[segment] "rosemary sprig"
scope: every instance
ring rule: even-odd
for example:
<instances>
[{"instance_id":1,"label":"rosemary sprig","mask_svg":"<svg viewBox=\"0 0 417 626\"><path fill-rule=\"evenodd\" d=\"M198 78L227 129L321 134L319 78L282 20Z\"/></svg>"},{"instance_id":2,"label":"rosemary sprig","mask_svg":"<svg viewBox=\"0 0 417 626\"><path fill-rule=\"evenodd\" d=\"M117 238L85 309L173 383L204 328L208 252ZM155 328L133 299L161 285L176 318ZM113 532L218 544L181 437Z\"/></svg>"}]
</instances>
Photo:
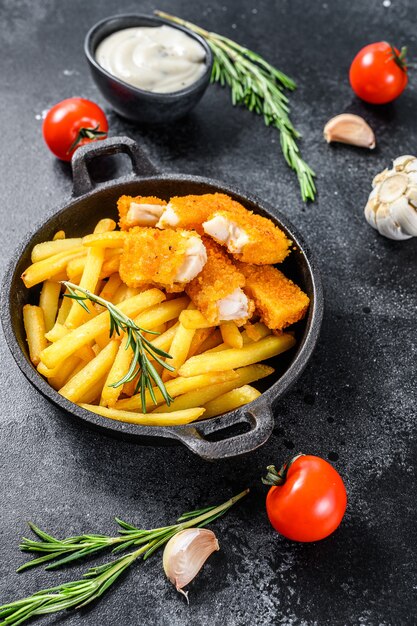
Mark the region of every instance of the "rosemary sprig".
<instances>
[{"instance_id":1,"label":"rosemary sprig","mask_svg":"<svg viewBox=\"0 0 417 626\"><path fill-rule=\"evenodd\" d=\"M303 201L314 200L316 192L314 179L315 174L301 156L297 142L301 134L295 129L289 117L289 101L283 90L294 90L297 86L292 79L282 72L275 68L258 54L219 34L208 31L192 23L161 11L154 11L158 16L184 26L205 38L212 51L214 59L211 80L230 87L233 105L242 105L251 111L263 116L266 125L276 128L280 133L280 140L282 152L287 163L297 174Z\"/></svg>"},{"instance_id":2,"label":"rosemary sprig","mask_svg":"<svg viewBox=\"0 0 417 626\"><path fill-rule=\"evenodd\" d=\"M209 507L182 515L175 525L149 530L139 529L119 519L115 518L121 528L119 537L109 537L102 535L85 535L59 540L44 532L31 523L30 528L43 540L39 542L23 539L20 549L37 552L46 552L49 559L58 558L58 560L46 569L66 564L79 558L90 555L109 546L113 546L113 552L139 545L137 549L123 556L99 566L90 568L81 579L39 591L28 597L0 606L0 626L16 626L36 616L48 614L71 608L80 608L99 598L119 577L133 563L142 556L144 561L155 551L167 542L172 536L189 527L203 527L223 515L238 501L248 493L248 489L218 506ZM48 559L41 557L30 562L25 566L21 567L18 571L43 563ZM60 558L64 553L69 554L69 558Z\"/></svg>"},{"instance_id":3,"label":"rosemary sprig","mask_svg":"<svg viewBox=\"0 0 417 626\"><path fill-rule=\"evenodd\" d=\"M148 389L153 402L157 405L152 380L160 390L168 406L173 401L156 369L151 361L149 356L169 371L175 370L172 366L162 360L172 358L169 354L153 345L142 333L149 333L158 336L158 332L145 329L138 326L116 306L108 301L75 284L68 281L61 281L68 291L65 297L75 299L89 314L89 310L85 303L86 300L100 304L108 310L110 317L110 337L127 332L126 350L131 348L133 352L133 358L129 369L125 376L109 386L118 387L134 379L140 375L135 389L136 394L140 389L142 408L142 412L146 414L146 389Z\"/></svg>"}]
</instances>

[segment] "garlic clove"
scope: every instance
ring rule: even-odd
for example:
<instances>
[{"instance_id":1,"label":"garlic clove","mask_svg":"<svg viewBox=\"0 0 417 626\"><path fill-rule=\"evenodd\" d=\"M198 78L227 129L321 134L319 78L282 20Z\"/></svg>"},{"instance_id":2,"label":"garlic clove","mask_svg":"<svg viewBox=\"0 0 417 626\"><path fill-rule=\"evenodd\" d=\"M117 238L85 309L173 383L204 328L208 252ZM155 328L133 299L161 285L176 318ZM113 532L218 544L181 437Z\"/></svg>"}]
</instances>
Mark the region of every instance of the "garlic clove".
<instances>
[{"instance_id":1,"label":"garlic clove","mask_svg":"<svg viewBox=\"0 0 417 626\"><path fill-rule=\"evenodd\" d=\"M390 172L391 171L387 169L389 168L386 168L375 176L372 182L372 187L374 188L377 186L386 179Z\"/></svg>"},{"instance_id":2,"label":"garlic clove","mask_svg":"<svg viewBox=\"0 0 417 626\"><path fill-rule=\"evenodd\" d=\"M185 596L188 603L188 592L184 592L183 588L193 580L211 554L220 549L218 541L214 533L210 530L202 528L188 528L174 535L166 544L163 555L163 566L165 573L168 578L175 586L177 590Z\"/></svg>"},{"instance_id":3,"label":"garlic clove","mask_svg":"<svg viewBox=\"0 0 417 626\"><path fill-rule=\"evenodd\" d=\"M389 203L393 202L402 196L406 190L408 185L408 178L406 174L399 173L388 176L382 183L379 188L378 195L380 201L384 203Z\"/></svg>"},{"instance_id":4,"label":"garlic clove","mask_svg":"<svg viewBox=\"0 0 417 626\"><path fill-rule=\"evenodd\" d=\"M409 239L410 236L403 232L399 224L394 220L390 209L390 205L386 204L380 206L376 213L376 222L379 233L384 236L390 239L395 240L402 240Z\"/></svg>"},{"instance_id":5,"label":"garlic clove","mask_svg":"<svg viewBox=\"0 0 417 626\"><path fill-rule=\"evenodd\" d=\"M357 115L345 113L336 116L328 121L324 128L324 136L327 142L338 142L371 149L375 148L376 142L374 132L364 119Z\"/></svg>"},{"instance_id":6,"label":"garlic clove","mask_svg":"<svg viewBox=\"0 0 417 626\"><path fill-rule=\"evenodd\" d=\"M368 222L373 228L377 230L378 228L376 221L376 213L378 208L378 204L375 201L369 200L365 207L364 214L365 212L365 217Z\"/></svg>"},{"instance_id":7,"label":"garlic clove","mask_svg":"<svg viewBox=\"0 0 417 626\"><path fill-rule=\"evenodd\" d=\"M408 174L414 173L417 172L417 159L415 158L412 159L412 160L407 163L404 169L404 171Z\"/></svg>"},{"instance_id":8,"label":"garlic clove","mask_svg":"<svg viewBox=\"0 0 417 626\"><path fill-rule=\"evenodd\" d=\"M393 168L397 171L401 171L405 169L408 163L416 159L413 155L402 155L404 156L397 157L393 162Z\"/></svg>"},{"instance_id":9,"label":"garlic clove","mask_svg":"<svg viewBox=\"0 0 417 626\"><path fill-rule=\"evenodd\" d=\"M404 196L403 196L390 205L390 212L394 220L399 226L404 234L411 236L417 236L417 211L414 207L410 205L408 199Z\"/></svg>"}]
</instances>

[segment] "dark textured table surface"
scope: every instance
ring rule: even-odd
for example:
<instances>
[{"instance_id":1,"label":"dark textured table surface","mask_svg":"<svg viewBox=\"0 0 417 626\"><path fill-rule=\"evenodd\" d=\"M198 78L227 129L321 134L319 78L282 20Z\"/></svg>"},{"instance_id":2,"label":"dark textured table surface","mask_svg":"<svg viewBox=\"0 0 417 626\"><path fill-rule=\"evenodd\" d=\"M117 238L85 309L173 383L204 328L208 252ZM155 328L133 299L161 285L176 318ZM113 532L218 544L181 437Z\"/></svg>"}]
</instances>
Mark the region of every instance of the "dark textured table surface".
<instances>
[{"instance_id":1,"label":"dark textured table surface","mask_svg":"<svg viewBox=\"0 0 417 626\"><path fill-rule=\"evenodd\" d=\"M247 486L253 487L250 497L215 525L222 550L211 558L192 586L188 607L163 576L160 554L134 567L125 580L90 610L43 619L45 624L110 626L116 624L206 625L387 625L417 624L416 440L415 411L416 389L416 240L395 244L377 235L364 221L363 210L373 175L401 154L417 153L417 95L415 75L402 98L391 106L373 108L356 101L347 82L348 63L363 44L382 39L410 46L411 56L417 57L414 0L331 0L310 2L306 0L195 2L161 0L158 6L230 36L260 52L296 79L300 89L291 97L294 121L303 134L302 153L317 172L318 202L306 207L301 203L295 179L280 156L279 137L246 111L231 108L227 92L213 86L191 116L164 129L139 129L113 114L92 84L82 52L83 35L94 22L110 14L125 11L152 12L152 2L107 1L0 0L1 81L0 85L2 270L22 235L71 195L70 169L53 159L41 140L41 113L59 100L76 94L98 101L108 112L112 134L126 134L140 142L160 169L206 175L237 184L276 204L298 226L319 257L326 296L326 308L321 340L308 368L291 392L276 407L276 429L268 444L250 456L208 466L181 447L155 448L123 443L83 429L37 394L19 371L2 339L1 348L0 486L1 526L0 603L80 575L86 566L77 566L59 574L33 571L17 576L14 569L24 561L18 550L19 538L26 533L25 520L32 520L57 535L90 531L112 532L114 514L150 527L173 520L180 512L205 503L222 501ZM273 532L264 513L265 488L258 483L265 465L283 460L292 450L314 453L332 460L347 483L349 505L341 528L327 540L309 545L291 543ZM379 147L371 153L344 146L327 147L321 136L326 119L345 110L363 114L375 129ZM126 163L101 165L98 174L101 179L124 171Z\"/></svg>"}]
</instances>

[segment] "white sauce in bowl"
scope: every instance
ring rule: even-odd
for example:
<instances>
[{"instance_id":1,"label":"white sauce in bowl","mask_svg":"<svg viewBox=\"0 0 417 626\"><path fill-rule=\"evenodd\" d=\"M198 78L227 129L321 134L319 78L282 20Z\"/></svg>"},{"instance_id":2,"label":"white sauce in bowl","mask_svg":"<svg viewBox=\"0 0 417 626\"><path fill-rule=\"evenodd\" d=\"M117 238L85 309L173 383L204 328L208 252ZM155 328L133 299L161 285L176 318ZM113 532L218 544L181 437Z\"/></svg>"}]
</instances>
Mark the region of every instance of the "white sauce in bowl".
<instances>
[{"instance_id":1,"label":"white sauce in bowl","mask_svg":"<svg viewBox=\"0 0 417 626\"><path fill-rule=\"evenodd\" d=\"M113 76L133 86L143 90L158 93L171 93L181 90L195 82L203 75L206 69L205 60L206 54L202 45L196 40L180 30L166 25L158 27L136 27L124 29L113 33L101 41L96 50L95 56L98 63Z\"/></svg>"}]
</instances>

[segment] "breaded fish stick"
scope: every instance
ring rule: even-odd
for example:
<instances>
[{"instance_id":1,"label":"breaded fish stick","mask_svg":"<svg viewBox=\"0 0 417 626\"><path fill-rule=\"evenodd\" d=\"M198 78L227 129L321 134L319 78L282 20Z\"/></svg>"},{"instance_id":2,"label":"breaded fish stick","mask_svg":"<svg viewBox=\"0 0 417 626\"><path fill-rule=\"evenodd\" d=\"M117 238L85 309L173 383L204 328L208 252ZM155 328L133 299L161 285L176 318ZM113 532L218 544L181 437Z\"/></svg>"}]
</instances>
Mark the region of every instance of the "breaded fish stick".
<instances>
[{"instance_id":1,"label":"breaded fish stick","mask_svg":"<svg viewBox=\"0 0 417 626\"><path fill-rule=\"evenodd\" d=\"M230 210L234 212L241 210L245 210L243 206L233 200L228 195L217 193L212 194L190 195L171 198L157 224L157 228L182 228L187 230L193 229L202 234L203 232L202 224L216 211L221 210Z\"/></svg>"},{"instance_id":2,"label":"breaded fish stick","mask_svg":"<svg viewBox=\"0 0 417 626\"><path fill-rule=\"evenodd\" d=\"M120 276L125 284L131 287L139 287L146 283L160 286L171 292L183 291L185 284L197 276L202 269L207 259L206 251L200 236L192 231L178 231L136 227L127 232L123 251L120 262Z\"/></svg>"},{"instance_id":3,"label":"breaded fish stick","mask_svg":"<svg viewBox=\"0 0 417 626\"><path fill-rule=\"evenodd\" d=\"M243 289L245 282L244 276L234 265L223 248L208 238L202 238L207 252L207 261L201 273L184 288L195 305L206 318L210 322L217 324L223 321L235 321L238 325L242 325L251 317L254 310L254 304L245 294Z\"/></svg>"},{"instance_id":4,"label":"breaded fish stick","mask_svg":"<svg viewBox=\"0 0 417 626\"><path fill-rule=\"evenodd\" d=\"M204 232L220 244L226 246L227 250L237 260L258 265L264 265L282 262L289 253L291 242L281 230L270 220L245 209L233 212L225 209L213 212L208 220L203 223Z\"/></svg>"},{"instance_id":5,"label":"breaded fish stick","mask_svg":"<svg viewBox=\"0 0 417 626\"><path fill-rule=\"evenodd\" d=\"M118 200L117 205L120 219L119 224L121 230L128 230L136 226L155 226L162 214L166 205L166 201L153 196L138 196L134 197L123 195Z\"/></svg>"},{"instance_id":6,"label":"breaded fish stick","mask_svg":"<svg viewBox=\"0 0 417 626\"><path fill-rule=\"evenodd\" d=\"M236 263L237 267L246 278L245 291L248 296L254 300L257 312L267 327L274 330L281 330L303 318L308 310L309 298L294 282L285 277L283 273L273 266L254 266L243 263Z\"/></svg>"}]
</instances>

